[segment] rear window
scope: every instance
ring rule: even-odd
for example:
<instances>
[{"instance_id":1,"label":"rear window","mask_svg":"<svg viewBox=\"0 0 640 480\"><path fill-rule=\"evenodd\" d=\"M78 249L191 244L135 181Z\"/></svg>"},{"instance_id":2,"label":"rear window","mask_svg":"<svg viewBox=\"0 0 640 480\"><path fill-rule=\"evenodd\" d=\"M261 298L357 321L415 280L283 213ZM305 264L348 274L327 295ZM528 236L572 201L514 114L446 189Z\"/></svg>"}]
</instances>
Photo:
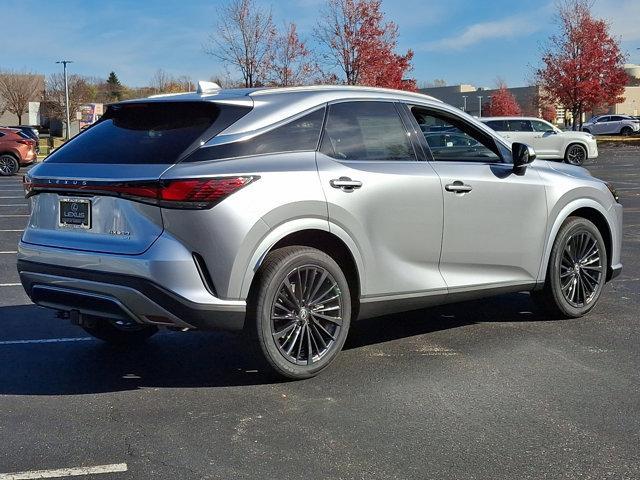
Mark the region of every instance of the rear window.
<instances>
[{"instance_id":1,"label":"rear window","mask_svg":"<svg viewBox=\"0 0 640 480\"><path fill-rule=\"evenodd\" d=\"M59 163L141 164L173 164L195 142L208 140L246 114L251 108L236 106L222 105L206 102L150 102L112 105L107 111L101 120L74 138L47 158L46 162Z\"/></svg>"}]
</instances>

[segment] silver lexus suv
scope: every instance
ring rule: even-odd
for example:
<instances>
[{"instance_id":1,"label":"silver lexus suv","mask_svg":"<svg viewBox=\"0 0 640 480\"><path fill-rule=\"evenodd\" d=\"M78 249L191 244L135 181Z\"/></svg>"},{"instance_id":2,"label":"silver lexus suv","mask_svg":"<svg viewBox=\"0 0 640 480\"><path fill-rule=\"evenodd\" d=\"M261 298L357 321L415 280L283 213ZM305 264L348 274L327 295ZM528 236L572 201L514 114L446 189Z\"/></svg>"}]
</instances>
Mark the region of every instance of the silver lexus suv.
<instances>
[{"instance_id":1,"label":"silver lexus suv","mask_svg":"<svg viewBox=\"0 0 640 480\"><path fill-rule=\"evenodd\" d=\"M280 374L292 378L309 378L330 365L342 347L353 320L508 292L529 291L553 318L583 316L595 306L606 282L620 273L622 209L614 189L579 167L537 160L531 146L508 143L489 128L455 108L427 96L391 90L340 86L223 90L202 82L198 92L111 104L101 120L49 156L24 178L33 211L19 246L18 270L25 290L36 304L54 309L103 341L134 345L153 335L159 328L243 331L264 362ZM468 141L448 142L444 131Z\"/></svg>"}]
</instances>

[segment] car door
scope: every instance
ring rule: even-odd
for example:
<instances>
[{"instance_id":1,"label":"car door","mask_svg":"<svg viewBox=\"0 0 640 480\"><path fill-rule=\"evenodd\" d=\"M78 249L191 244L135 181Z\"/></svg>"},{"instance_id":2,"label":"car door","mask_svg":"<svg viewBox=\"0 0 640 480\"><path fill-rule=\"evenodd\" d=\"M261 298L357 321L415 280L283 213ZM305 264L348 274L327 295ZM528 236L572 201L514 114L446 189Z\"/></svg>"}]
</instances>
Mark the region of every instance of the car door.
<instances>
[{"instance_id":1,"label":"car door","mask_svg":"<svg viewBox=\"0 0 640 480\"><path fill-rule=\"evenodd\" d=\"M444 224L440 270L451 293L504 286L531 285L537 280L544 244L547 215L545 187L534 165L529 166L525 174L520 176L513 173L509 150L492 136L469 121L448 110L411 104L409 109L419 124L445 123L478 142L475 151L446 153L431 150L425 138L425 147L433 152L432 164L441 179L444 201Z\"/></svg>"},{"instance_id":2,"label":"car door","mask_svg":"<svg viewBox=\"0 0 640 480\"><path fill-rule=\"evenodd\" d=\"M526 119L512 119L508 120L509 132L509 143L517 142L526 144L532 146L536 150L540 147L535 144L540 140L536 137L536 132L532 129L531 121Z\"/></svg>"},{"instance_id":3,"label":"car door","mask_svg":"<svg viewBox=\"0 0 640 480\"><path fill-rule=\"evenodd\" d=\"M560 158L564 156L564 138L562 134L558 133L552 125L540 120L531 120L531 124L533 128L535 136L534 148L539 156L547 158Z\"/></svg>"},{"instance_id":4,"label":"car door","mask_svg":"<svg viewBox=\"0 0 640 480\"><path fill-rule=\"evenodd\" d=\"M605 134L609 133L608 129L610 128L610 123L611 116L604 116L599 118L598 118L593 126L593 133L598 135Z\"/></svg>"},{"instance_id":5,"label":"car door","mask_svg":"<svg viewBox=\"0 0 640 480\"><path fill-rule=\"evenodd\" d=\"M439 178L430 163L421 160L422 150L417 152L413 144L418 132L408 130L394 102L376 101L348 101L329 104L320 150L317 154L317 164L322 186L326 196L331 229L344 231L353 239L363 258L361 294L365 299L394 294L407 296L417 294L446 293L446 287L439 270L443 215L442 193Z\"/></svg>"}]
</instances>

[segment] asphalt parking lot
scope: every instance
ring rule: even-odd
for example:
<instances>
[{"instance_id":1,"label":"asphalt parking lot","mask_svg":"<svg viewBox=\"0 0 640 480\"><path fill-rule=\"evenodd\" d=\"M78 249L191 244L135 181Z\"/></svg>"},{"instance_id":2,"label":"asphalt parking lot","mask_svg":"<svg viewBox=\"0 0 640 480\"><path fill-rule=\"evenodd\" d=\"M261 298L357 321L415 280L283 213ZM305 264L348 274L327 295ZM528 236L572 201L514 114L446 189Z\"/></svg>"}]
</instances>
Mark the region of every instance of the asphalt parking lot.
<instances>
[{"instance_id":1,"label":"asphalt parking lot","mask_svg":"<svg viewBox=\"0 0 640 480\"><path fill-rule=\"evenodd\" d=\"M128 471L95 475L99 479L275 478L414 479L638 479L640 472L640 146L602 146L600 158L586 165L594 174L619 186L625 217L622 276L607 286L598 308L584 319L563 321L537 315L527 294L516 294L359 322L353 328L345 350L332 367L314 380L282 383L254 367L233 335L218 333L161 333L137 351L112 349L27 301L15 271L15 249L28 215L18 177L0 179L0 480L14 478L3 473L50 469L107 467Z\"/></svg>"}]
</instances>

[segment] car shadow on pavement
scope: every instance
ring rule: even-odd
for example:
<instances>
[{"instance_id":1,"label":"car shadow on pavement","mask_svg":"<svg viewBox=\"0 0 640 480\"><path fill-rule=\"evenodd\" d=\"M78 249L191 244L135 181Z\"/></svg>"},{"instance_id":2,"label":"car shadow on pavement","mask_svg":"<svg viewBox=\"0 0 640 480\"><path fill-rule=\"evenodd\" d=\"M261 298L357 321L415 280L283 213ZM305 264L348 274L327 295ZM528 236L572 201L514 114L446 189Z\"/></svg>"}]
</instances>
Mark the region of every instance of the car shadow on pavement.
<instances>
[{"instance_id":1,"label":"car shadow on pavement","mask_svg":"<svg viewBox=\"0 0 640 480\"><path fill-rule=\"evenodd\" d=\"M132 390L142 388L183 388L243 386L277 383L282 381L270 373L259 369L254 356L248 354L241 336L219 332L161 332L145 344L134 348L116 348L94 339L75 341L68 338L87 337L82 330L61 325L48 311L32 305L0 307L0 319L24 319L25 327L36 317L39 327L45 326L38 338L51 340L62 337L63 341L46 343L12 343L16 340L34 337L34 332L25 328L19 338L0 334L0 395L73 395ZM529 296L525 294L514 294L478 301L456 304L355 322L344 349L352 349L463 326L479 322L517 322L547 319L533 313Z\"/></svg>"}]
</instances>

